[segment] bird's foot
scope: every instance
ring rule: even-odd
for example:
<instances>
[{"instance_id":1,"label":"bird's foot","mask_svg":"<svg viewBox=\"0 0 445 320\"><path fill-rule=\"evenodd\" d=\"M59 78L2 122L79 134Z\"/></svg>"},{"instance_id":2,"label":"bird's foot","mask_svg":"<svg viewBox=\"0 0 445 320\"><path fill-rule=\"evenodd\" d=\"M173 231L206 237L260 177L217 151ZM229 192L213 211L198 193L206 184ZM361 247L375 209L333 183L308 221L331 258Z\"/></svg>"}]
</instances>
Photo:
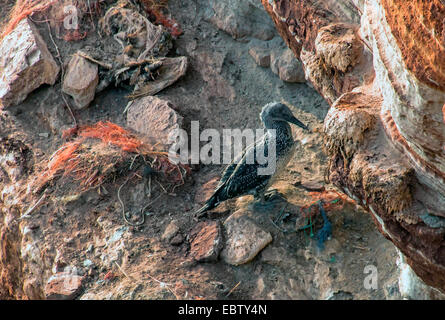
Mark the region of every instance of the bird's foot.
<instances>
[{"instance_id":1,"label":"bird's foot","mask_svg":"<svg viewBox=\"0 0 445 320\"><path fill-rule=\"evenodd\" d=\"M273 201L287 201L281 193L276 189L272 189L264 193L264 201L270 202Z\"/></svg>"}]
</instances>

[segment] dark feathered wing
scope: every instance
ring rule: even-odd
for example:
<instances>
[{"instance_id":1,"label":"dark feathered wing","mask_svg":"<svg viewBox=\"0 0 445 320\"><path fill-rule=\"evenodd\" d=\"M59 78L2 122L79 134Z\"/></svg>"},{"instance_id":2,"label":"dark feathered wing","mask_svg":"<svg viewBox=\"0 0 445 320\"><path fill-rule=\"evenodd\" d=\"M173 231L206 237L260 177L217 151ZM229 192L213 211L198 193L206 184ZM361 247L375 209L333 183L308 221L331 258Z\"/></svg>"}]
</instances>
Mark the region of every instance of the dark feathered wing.
<instances>
[{"instance_id":1,"label":"dark feathered wing","mask_svg":"<svg viewBox=\"0 0 445 320\"><path fill-rule=\"evenodd\" d=\"M259 165L256 163L248 164L247 161L252 154L255 156L250 159L257 159L256 154L257 150L261 150L263 153L264 138L244 150L242 154L235 159L232 163L227 166L223 173L220 181L213 194L202 208L194 214L200 214L212 209L217 206L220 202L247 194L256 189L260 189L266 186L271 176L269 175L258 175L258 168L267 166L267 164ZM267 146L264 154L267 156Z\"/></svg>"}]
</instances>

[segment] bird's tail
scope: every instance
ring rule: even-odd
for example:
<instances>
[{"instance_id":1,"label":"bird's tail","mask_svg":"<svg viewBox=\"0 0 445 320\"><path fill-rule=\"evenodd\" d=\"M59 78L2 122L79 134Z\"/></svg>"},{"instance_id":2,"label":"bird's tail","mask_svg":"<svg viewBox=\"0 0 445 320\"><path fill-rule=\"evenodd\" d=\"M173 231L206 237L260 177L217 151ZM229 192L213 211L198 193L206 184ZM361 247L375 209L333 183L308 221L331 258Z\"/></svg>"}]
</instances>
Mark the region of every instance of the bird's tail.
<instances>
[{"instance_id":1,"label":"bird's tail","mask_svg":"<svg viewBox=\"0 0 445 320\"><path fill-rule=\"evenodd\" d=\"M202 207L194 213L194 216L197 217L202 217L207 211L212 209L216 207L219 203L217 200L215 195L212 195L206 202L203 207Z\"/></svg>"}]
</instances>

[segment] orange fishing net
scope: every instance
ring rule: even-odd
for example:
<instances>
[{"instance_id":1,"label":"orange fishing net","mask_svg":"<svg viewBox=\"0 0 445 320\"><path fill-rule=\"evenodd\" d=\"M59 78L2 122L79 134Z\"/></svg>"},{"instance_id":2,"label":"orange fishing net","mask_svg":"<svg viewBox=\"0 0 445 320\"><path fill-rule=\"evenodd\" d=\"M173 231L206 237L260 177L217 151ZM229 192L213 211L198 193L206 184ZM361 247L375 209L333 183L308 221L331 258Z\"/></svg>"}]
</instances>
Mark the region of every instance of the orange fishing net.
<instances>
[{"instance_id":1,"label":"orange fishing net","mask_svg":"<svg viewBox=\"0 0 445 320\"><path fill-rule=\"evenodd\" d=\"M183 32L180 28L178 23L171 16L168 12L168 0L140 0L144 7L145 11L155 19L154 24L162 24L165 28L169 30L169 31L173 37L177 37L183 33Z\"/></svg>"},{"instance_id":2,"label":"orange fishing net","mask_svg":"<svg viewBox=\"0 0 445 320\"><path fill-rule=\"evenodd\" d=\"M154 171L163 173L168 180L173 186L173 190L184 183L185 176L190 173L190 169L185 165L175 164L170 161L166 152L152 150L151 146L144 143L137 137L118 125L108 121L101 121L92 125L85 125L66 130L63 134L64 138L73 137L74 141L67 142L51 156L45 167L43 174L37 180L37 189L39 190L56 176L70 177L79 182L83 190L100 186L111 176L122 169L122 164L135 161L135 154L141 155L143 159L147 159ZM132 165L124 165L124 167L132 167Z\"/></svg>"},{"instance_id":3,"label":"orange fishing net","mask_svg":"<svg viewBox=\"0 0 445 320\"><path fill-rule=\"evenodd\" d=\"M10 17L8 22L5 26L0 36L0 40L10 33L17 25L21 20L27 17L33 13L43 11L49 8L53 4L58 0L18 0L14 6L9 15Z\"/></svg>"},{"instance_id":4,"label":"orange fishing net","mask_svg":"<svg viewBox=\"0 0 445 320\"><path fill-rule=\"evenodd\" d=\"M60 169L70 167L75 167L76 165L73 160L73 156L76 151L81 143L81 141L74 142L70 142L66 144L61 148L54 153L50 159L48 163L48 171L45 173L48 175L53 175ZM69 164L68 166L68 162L72 162Z\"/></svg>"},{"instance_id":5,"label":"orange fishing net","mask_svg":"<svg viewBox=\"0 0 445 320\"><path fill-rule=\"evenodd\" d=\"M116 145L124 151L131 152L140 152L139 148L143 145L142 141L141 141L134 136L129 133L128 131L117 125L108 121L104 122L101 121L89 127L88 125L79 127L78 131L78 135L82 137L89 138L96 138L102 140L104 143Z\"/></svg>"}]
</instances>

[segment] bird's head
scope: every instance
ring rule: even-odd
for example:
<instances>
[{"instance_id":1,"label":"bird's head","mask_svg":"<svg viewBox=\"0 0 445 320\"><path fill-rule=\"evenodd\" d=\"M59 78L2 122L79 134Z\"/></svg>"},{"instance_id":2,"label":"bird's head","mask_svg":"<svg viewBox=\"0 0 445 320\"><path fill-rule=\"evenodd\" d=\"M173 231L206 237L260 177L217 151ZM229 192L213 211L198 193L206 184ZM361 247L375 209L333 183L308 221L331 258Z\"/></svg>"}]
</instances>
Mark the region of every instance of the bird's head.
<instances>
[{"instance_id":1,"label":"bird's head","mask_svg":"<svg viewBox=\"0 0 445 320\"><path fill-rule=\"evenodd\" d=\"M263 123L267 123L271 121L285 121L296 125L306 130L310 129L300 121L294 116L289 108L285 105L281 103L275 102L271 103L267 104L263 107L261 112L260 117Z\"/></svg>"}]
</instances>

